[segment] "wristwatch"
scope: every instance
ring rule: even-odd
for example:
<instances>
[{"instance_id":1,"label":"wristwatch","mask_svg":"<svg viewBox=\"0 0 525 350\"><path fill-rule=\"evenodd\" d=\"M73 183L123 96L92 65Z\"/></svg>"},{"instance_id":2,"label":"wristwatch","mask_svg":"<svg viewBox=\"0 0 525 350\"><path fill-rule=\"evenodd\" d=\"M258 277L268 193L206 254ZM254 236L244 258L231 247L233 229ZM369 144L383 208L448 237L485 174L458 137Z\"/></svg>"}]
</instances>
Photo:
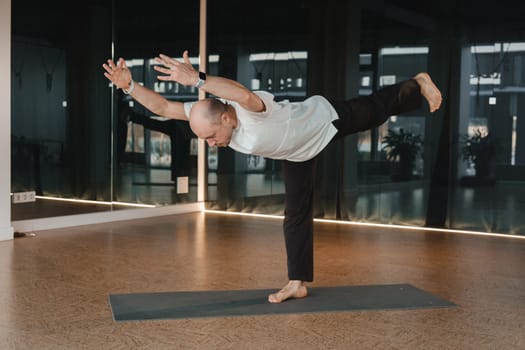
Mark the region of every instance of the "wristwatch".
<instances>
[{"instance_id":1,"label":"wristwatch","mask_svg":"<svg viewBox=\"0 0 525 350\"><path fill-rule=\"evenodd\" d=\"M206 73L202 72L199 71L198 77L198 81L196 82L195 87L200 88L203 86L206 80Z\"/></svg>"}]
</instances>

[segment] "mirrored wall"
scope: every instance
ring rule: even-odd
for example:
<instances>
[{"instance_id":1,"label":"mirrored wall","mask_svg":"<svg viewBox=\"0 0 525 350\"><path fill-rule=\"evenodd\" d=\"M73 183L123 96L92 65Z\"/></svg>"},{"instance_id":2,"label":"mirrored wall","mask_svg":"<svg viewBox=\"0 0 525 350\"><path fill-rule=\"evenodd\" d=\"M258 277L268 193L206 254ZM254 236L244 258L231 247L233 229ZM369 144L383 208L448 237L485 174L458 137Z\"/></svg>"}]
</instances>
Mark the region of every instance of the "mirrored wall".
<instances>
[{"instance_id":1,"label":"mirrored wall","mask_svg":"<svg viewBox=\"0 0 525 350\"><path fill-rule=\"evenodd\" d=\"M342 220L446 228L525 235L525 221L520 213L525 210L525 102L525 25L519 15L525 7L516 2L513 9L498 4L473 6L464 2L443 1L428 6L420 2L390 0L381 2L300 0L256 2L249 6L240 0L207 1L207 72L239 81L250 89L271 91L277 101L298 101L319 93L331 100L343 100L362 95L409 78L422 71L429 72L445 97L439 112L430 113L425 100L417 111L391 117L380 127L334 142L320 155L316 180L315 217ZM12 128L12 192L36 191L37 202L13 205L13 220L124 208L131 204L157 206L197 201L197 140L187 124L155 116L120 91L113 90L102 74L101 64L109 57L124 57L136 81L175 101L197 100L197 89L157 80L153 60L160 52L178 59L186 48L195 67L198 63L199 1L165 3L161 8L134 1L84 1L82 11L55 1L41 3L31 0L13 3ZM281 161L239 153L227 148L206 147L206 206L212 209L282 215L284 195ZM57 202L47 198L83 199L89 203Z\"/></svg>"},{"instance_id":2,"label":"mirrored wall","mask_svg":"<svg viewBox=\"0 0 525 350\"><path fill-rule=\"evenodd\" d=\"M195 1L165 4L161 9L136 1L86 1L81 4L53 1L22 0L12 3L12 160L12 192L16 194L35 193L36 201L12 203L12 221L75 214L193 202L197 200L196 160L197 154L196 139L186 123L169 120L153 114L133 101L119 90L114 89L103 74L102 64L109 58L123 57L132 71L134 80L154 90L170 100L182 101L197 99L197 90L173 84L160 83L156 78L153 59L160 53L180 58L183 50L189 50L195 63L198 56L199 3Z\"/></svg>"}]
</instances>

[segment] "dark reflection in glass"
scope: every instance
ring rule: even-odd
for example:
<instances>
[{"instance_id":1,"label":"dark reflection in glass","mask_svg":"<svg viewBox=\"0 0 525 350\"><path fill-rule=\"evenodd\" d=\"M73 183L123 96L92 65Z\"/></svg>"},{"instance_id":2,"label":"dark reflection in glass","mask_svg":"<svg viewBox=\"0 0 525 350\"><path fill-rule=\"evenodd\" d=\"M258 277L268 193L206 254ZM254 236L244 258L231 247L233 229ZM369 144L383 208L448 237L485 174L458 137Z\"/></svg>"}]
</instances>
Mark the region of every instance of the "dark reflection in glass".
<instances>
[{"instance_id":1,"label":"dark reflection in glass","mask_svg":"<svg viewBox=\"0 0 525 350\"><path fill-rule=\"evenodd\" d=\"M465 4L443 2L429 7L417 2L392 0L376 4L311 1L269 2L257 23L251 21L250 12L235 1L227 1L227 8L235 10L235 18L224 25L219 16L210 16L210 50L220 55L219 74L239 81L252 89L270 90L279 99L299 99L317 93L333 98L366 95L376 89L411 77L421 71L429 71L441 89L445 100L440 111L431 115L425 102L420 110L391 117L384 125L331 146L324 151L319 163L316 208L317 217L409 225L444 227L517 234L524 234L525 222L517 215L525 209L520 194L523 190L525 176L521 170L524 162L524 130L520 115L523 106L520 97L524 78L523 41L524 26L515 13L499 5L469 7ZM228 149L209 149L209 207L232 210L282 214L283 191L278 162L236 153ZM293 59L294 67L276 59L291 52L302 54L305 61ZM472 155L472 148L480 146L490 148L491 154ZM392 151L395 147L411 149L411 158ZM224 13L218 6L210 3L211 14ZM295 14L284 18L285 13Z\"/></svg>"},{"instance_id":2,"label":"dark reflection in glass","mask_svg":"<svg viewBox=\"0 0 525 350\"><path fill-rule=\"evenodd\" d=\"M524 224L519 214L525 210L525 203L519 199L525 190L525 156L523 118L525 107L521 97L525 90L525 81L523 75L525 64L525 43L516 41L499 41L479 44L468 43L462 52L462 58L465 75L469 79L464 79L461 92L461 114L459 118L458 158L457 175L459 181L454 191L453 209L451 219L453 225L468 229L496 232L523 233ZM479 220L471 220L476 216Z\"/></svg>"},{"instance_id":3,"label":"dark reflection in glass","mask_svg":"<svg viewBox=\"0 0 525 350\"><path fill-rule=\"evenodd\" d=\"M208 3L208 73L234 79L254 90L268 90L279 100L300 100L317 93L334 100L368 94L374 90L412 76L427 69L443 92L444 103L440 111L430 116L424 103L420 111L391 117L386 124L330 145L320 158L316 192L316 216L350 220L466 229L516 234L525 233L524 209L525 159L524 87L525 83L525 25L521 18L525 5L517 2L510 9L501 4L471 6L464 2L439 2L428 6L422 2L389 0L378 3L309 0L267 1L255 10L240 0L227 0ZM124 57L132 70L135 80L173 100L184 101L197 99L196 89L157 81L153 58L160 53L179 58L186 48L196 66L198 53L198 1L162 3L162 9L136 1L87 1L80 6L56 1L13 1L12 128L12 192L34 191L39 195L90 200L158 204L171 204L196 200L196 139L187 126L153 115L120 91L112 92L100 66L114 52L115 58ZM280 161L237 153L227 148L208 148L208 207L282 215L284 193ZM71 204L44 209L39 202L13 205L13 219L20 219L22 206L32 206L30 217L59 215L71 211ZM414 156L407 161L392 152L392 142L399 138L411 138ZM178 193L177 186L180 178L188 178L188 193ZM89 204L78 211L108 210L111 206L93 207Z\"/></svg>"},{"instance_id":4,"label":"dark reflection in glass","mask_svg":"<svg viewBox=\"0 0 525 350\"><path fill-rule=\"evenodd\" d=\"M208 52L218 57L216 74L238 81L250 89L270 91L274 96L276 101L287 100L294 101L306 98L308 59L307 32L308 11L306 2L297 0L282 2L272 0L257 8L255 20L253 8L238 0L229 0L218 2L210 1L208 5L209 17L208 42ZM249 210L256 212L277 213L282 210L284 187L281 171L281 161L238 153L228 148L208 148L208 205L213 208L244 211ZM229 20L224 21L225 15Z\"/></svg>"},{"instance_id":5,"label":"dark reflection in glass","mask_svg":"<svg viewBox=\"0 0 525 350\"><path fill-rule=\"evenodd\" d=\"M110 54L111 42L111 3L92 1L83 4L80 12L77 4L54 1L40 2L29 0L12 3L12 159L12 192L33 191L39 196L105 201L111 201L111 142L110 96L105 78L101 76L100 63ZM68 206L39 197L36 202L12 205L12 216L14 220L34 217L55 216L65 213L107 210L107 205L79 205L77 211L63 208Z\"/></svg>"},{"instance_id":6,"label":"dark reflection in glass","mask_svg":"<svg viewBox=\"0 0 525 350\"><path fill-rule=\"evenodd\" d=\"M196 154L191 145L193 141L187 126L176 127L168 121L170 128L156 128L152 123L164 121L142 109L120 91L113 91L103 73L102 64L115 53L115 57L124 57L131 67L135 79L171 99L195 99L196 91L187 88L158 82L152 68L152 58L161 53L179 57L184 49L189 49L193 57L197 57L198 19L198 2L171 3L163 6L163 10L135 1L89 1L79 4L53 0L44 2L24 0L12 3L12 192L34 192L37 197L35 202L12 204L12 219L17 220L129 208L116 202L129 202L133 204L172 204L196 200ZM56 199L81 200L85 202L56 201ZM177 188L178 177L184 177L181 187Z\"/></svg>"},{"instance_id":7,"label":"dark reflection in glass","mask_svg":"<svg viewBox=\"0 0 525 350\"><path fill-rule=\"evenodd\" d=\"M153 114L119 90L115 95L115 146L116 150L114 199L121 202L143 203L156 205L173 204L184 202L193 202L197 200L197 160L196 139L187 122L172 120ZM144 6L144 2L115 0L115 58L124 57L135 81L155 91L170 100L184 102L198 99L198 90L194 87L187 87L176 83L157 80L158 73L152 68L156 63L154 59L161 53L180 60L184 50L188 50L193 64L197 69L198 63L198 50L199 11L198 2L174 2L163 4L161 10L156 6Z\"/></svg>"}]
</instances>

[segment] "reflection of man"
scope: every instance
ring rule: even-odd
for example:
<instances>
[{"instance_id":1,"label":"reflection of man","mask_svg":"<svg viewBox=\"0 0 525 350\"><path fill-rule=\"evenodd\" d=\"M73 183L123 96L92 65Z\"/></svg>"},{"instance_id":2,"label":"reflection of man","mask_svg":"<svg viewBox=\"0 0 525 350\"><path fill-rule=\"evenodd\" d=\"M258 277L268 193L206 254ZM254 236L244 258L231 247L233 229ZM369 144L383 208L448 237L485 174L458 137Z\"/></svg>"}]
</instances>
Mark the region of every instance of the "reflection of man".
<instances>
[{"instance_id":1,"label":"reflection of man","mask_svg":"<svg viewBox=\"0 0 525 350\"><path fill-rule=\"evenodd\" d=\"M170 137L171 147L171 180L176 182L176 178L180 176L189 176L191 172L190 150L191 140L192 138L196 138L195 134L192 132L187 122L174 119L158 120L129 110L129 120L134 123L143 125L145 128L163 133Z\"/></svg>"},{"instance_id":2,"label":"reflection of man","mask_svg":"<svg viewBox=\"0 0 525 350\"><path fill-rule=\"evenodd\" d=\"M308 294L304 283L313 281L313 196L315 168L317 155L332 141L350 134L376 127L385 122L390 115L398 114L419 108L423 96L427 101L431 112L437 110L441 103L441 94L427 73L420 73L413 78L382 89L369 96L342 101L330 102L321 96L313 96L302 102L275 102L272 94L262 91L252 92L238 82L217 76L208 76L195 70L190 63L185 50L182 63L161 54L156 61L164 66L153 67L159 72L166 75L157 76L159 80L174 81L184 85L193 85L224 100L210 98L191 103L170 102L158 94L133 82L131 75L122 57L116 65L111 59L103 66L106 71L105 76L154 113L175 119L188 120L193 131L198 137L204 139L210 146L229 147L243 153L283 160L284 179L286 196L285 203L284 233L287 256L289 282L283 289L268 296L269 302L278 303L290 298L301 298Z\"/></svg>"}]
</instances>

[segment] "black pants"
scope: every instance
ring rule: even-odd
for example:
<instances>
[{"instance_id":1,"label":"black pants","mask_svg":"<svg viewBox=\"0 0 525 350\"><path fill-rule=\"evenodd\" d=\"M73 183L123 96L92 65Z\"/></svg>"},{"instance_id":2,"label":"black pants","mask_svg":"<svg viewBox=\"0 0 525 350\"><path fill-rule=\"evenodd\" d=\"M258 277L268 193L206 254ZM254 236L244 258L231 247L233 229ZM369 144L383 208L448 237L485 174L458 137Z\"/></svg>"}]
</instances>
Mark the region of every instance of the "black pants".
<instances>
[{"instance_id":1,"label":"black pants","mask_svg":"<svg viewBox=\"0 0 525 350\"><path fill-rule=\"evenodd\" d=\"M188 122L180 120L170 119L161 121L130 111L130 120L135 123L143 125L145 128L163 133L170 137L171 147L171 180L176 181L178 176L189 176L191 173L191 162L190 153L191 139L196 137L192 130L190 128Z\"/></svg>"},{"instance_id":2,"label":"black pants","mask_svg":"<svg viewBox=\"0 0 525 350\"><path fill-rule=\"evenodd\" d=\"M313 281L313 205L314 187L317 157L307 161L299 162L283 161L283 167L285 187L285 216L283 226L287 256L288 274L289 280ZM383 88L368 96L362 96L345 101L336 101L332 103L338 114L339 119L333 122L338 131L333 140L358 132L374 128L384 123L391 116L417 109L421 106L421 97L419 84L413 78L400 83Z\"/></svg>"}]
</instances>

